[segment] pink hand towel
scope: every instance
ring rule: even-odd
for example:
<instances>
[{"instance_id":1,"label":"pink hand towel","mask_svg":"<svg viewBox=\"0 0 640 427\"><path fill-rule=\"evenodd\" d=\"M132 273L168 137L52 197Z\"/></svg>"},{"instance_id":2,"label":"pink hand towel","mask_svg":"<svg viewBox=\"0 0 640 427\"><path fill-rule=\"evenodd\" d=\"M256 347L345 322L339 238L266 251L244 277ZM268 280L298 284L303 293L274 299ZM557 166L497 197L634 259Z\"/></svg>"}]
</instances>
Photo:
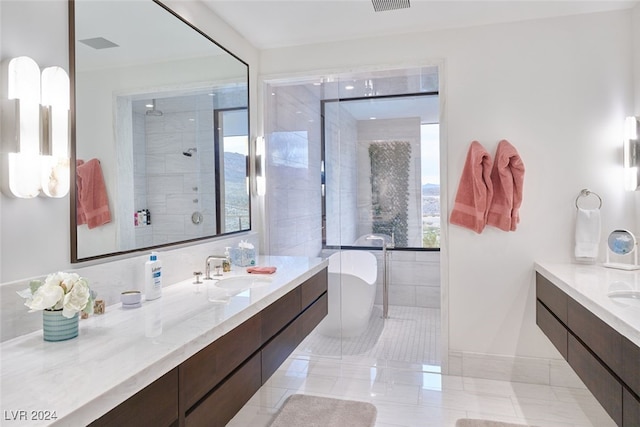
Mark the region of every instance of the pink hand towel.
<instances>
[{"instance_id":1,"label":"pink hand towel","mask_svg":"<svg viewBox=\"0 0 640 427\"><path fill-rule=\"evenodd\" d=\"M106 188L99 160L92 159L86 162L78 159L76 168L77 182L77 225L86 224L91 229L109 223L111 219Z\"/></svg>"},{"instance_id":2,"label":"pink hand towel","mask_svg":"<svg viewBox=\"0 0 640 427\"><path fill-rule=\"evenodd\" d=\"M267 266L263 267L251 267L247 268L247 272L249 273L256 274L272 274L276 272L277 268L274 266Z\"/></svg>"},{"instance_id":3,"label":"pink hand towel","mask_svg":"<svg viewBox=\"0 0 640 427\"><path fill-rule=\"evenodd\" d=\"M486 225L488 211L493 195L493 189L490 176L492 164L491 157L485 148L477 141L473 141L468 151L463 171L460 180L453 208L450 219L451 224L462 226L470 229L480 234Z\"/></svg>"},{"instance_id":4,"label":"pink hand towel","mask_svg":"<svg viewBox=\"0 0 640 427\"><path fill-rule=\"evenodd\" d=\"M493 185L493 199L488 213L487 224L498 228L505 231L515 231L520 219L519 216L519 209L521 205L523 196L523 186L525 169L522 160L514 146L505 140L499 142L495 158L495 162L491 174L491 178Z\"/></svg>"}]
</instances>

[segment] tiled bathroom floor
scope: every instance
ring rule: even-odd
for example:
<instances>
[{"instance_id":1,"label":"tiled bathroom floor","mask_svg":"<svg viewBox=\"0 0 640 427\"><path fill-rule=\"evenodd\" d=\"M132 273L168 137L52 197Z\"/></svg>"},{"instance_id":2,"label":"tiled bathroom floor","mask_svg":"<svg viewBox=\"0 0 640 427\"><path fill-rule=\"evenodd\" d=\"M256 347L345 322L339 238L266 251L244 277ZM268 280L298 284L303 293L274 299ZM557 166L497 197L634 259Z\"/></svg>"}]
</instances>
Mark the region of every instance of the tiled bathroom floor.
<instances>
[{"instance_id":1,"label":"tiled bathroom floor","mask_svg":"<svg viewBox=\"0 0 640 427\"><path fill-rule=\"evenodd\" d=\"M300 355L335 357L342 357L343 361L353 359L358 360L364 358L440 366L439 338L440 334L440 309L398 306L389 306L389 319L382 319L382 306L375 306L367 329L358 337L341 339L324 336L316 332L309 335L295 350L295 354Z\"/></svg>"},{"instance_id":2,"label":"tiled bathroom floor","mask_svg":"<svg viewBox=\"0 0 640 427\"><path fill-rule=\"evenodd\" d=\"M418 426L423 427L453 427L458 418L479 418L545 427L616 427L613 422L586 389L557 387L454 376L441 375L437 364L402 361L398 355L414 354L410 351L391 352L382 349L391 346L409 348L413 345L392 340L394 327L407 326L412 310L391 306L390 317L404 321L389 322L373 345L366 338L360 343L344 344L351 354L328 353L328 347L312 335L305 340L282 366L252 398L227 426L232 427L267 427L287 397L296 393L372 402L378 410L376 427ZM325 354L313 354L311 350L325 349ZM363 354L354 354L358 345L362 345ZM429 355L426 360L436 360Z\"/></svg>"}]
</instances>

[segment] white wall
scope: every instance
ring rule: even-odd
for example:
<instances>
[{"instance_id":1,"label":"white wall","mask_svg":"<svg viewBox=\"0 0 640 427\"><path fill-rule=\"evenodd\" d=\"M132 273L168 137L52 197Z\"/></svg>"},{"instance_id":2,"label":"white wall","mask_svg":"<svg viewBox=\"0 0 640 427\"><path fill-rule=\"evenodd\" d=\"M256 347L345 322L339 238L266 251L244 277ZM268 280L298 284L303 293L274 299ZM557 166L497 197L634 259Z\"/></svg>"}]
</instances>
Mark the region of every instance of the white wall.
<instances>
[{"instance_id":1,"label":"white wall","mask_svg":"<svg viewBox=\"0 0 640 427\"><path fill-rule=\"evenodd\" d=\"M77 268L87 264L70 264L69 198L55 199L38 198L29 200L11 199L2 194L0 198L0 232L1 238L0 283L40 276L56 270ZM32 56L41 67L58 65L68 69L67 12L67 2L62 0L30 1L19 1L3 0L0 4L2 50L0 56L2 60L22 55ZM257 96L255 92L257 77L256 67L258 51L223 21L202 4L198 2L177 0L164 2L177 12L250 65L250 102L252 138L255 134ZM180 263L176 266L183 266L187 278L193 272L188 265Z\"/></svg>"},{"instance_id":2,"label":"white wall","mask_svg":"<svg viewBox=\"0 0 640 427\"><path fill-rule=\"evenodd\" d=\"M453 352L474 352L498 355L559 358L558 354L535 325L533 264L535 260L571 261L575 207L574 200L581 188L589 188L603 197L603 231L618 227L634 227L632 196L623 191L621 169L621 130L624 117L633 108L631 28L630 11L618 11L571 17L379 38L263 51L261 58L261 73L267 76L318 74L318 70L331 71L373 69L404 64L411 65L442 61L441 80L443 139L442 154L447 161L442 171L444 184L443 205L451 208L469 143L476 138L493 154L500 139L507 138L519 150L527 169L520 225L516 232L507 233L490 228L480 235L452 225L443 234L443 278L444 294L448 295L449 335L442 338Z\"/></svg>"},{"instance_id":3,"label":"white wall","mask_svg":"<svg viewBox=\"0 0 640 427\"><path fill-rule=\"evenodd\" d=\"M70 249L69 242L69 198L51 199L38 198L27 200L7 198L3 193L0 197L1 208L0 231L2 250L0 283L4 281L37 274L68 266ZM58 1L1 1L0 5L2 21L0 26L2 34L0 60L5 60L24 55L32 57L41 68L57 65L68 71L67 13L66 2Z\"/></svg>"}]
</instances>

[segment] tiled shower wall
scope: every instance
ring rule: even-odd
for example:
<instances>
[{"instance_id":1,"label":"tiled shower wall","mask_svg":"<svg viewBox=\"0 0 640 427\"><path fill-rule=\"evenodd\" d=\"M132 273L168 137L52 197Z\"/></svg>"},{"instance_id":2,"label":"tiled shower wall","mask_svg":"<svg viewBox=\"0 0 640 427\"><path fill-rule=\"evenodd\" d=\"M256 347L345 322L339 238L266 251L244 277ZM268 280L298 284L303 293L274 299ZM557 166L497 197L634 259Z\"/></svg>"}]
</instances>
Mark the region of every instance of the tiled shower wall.
<instances>
[{"instance_id":1,"label":"tiled shower wall","mask_svg":"<svg viewBox=\"0 0 640 427\"><path fill-rule=\"evenodd\" d=\"M358 225L364 218L359 218L359 214L362 210L358 203L360 198L357 156L359 152L357 145L352 142L358 141L357 128L357 122L353 116L336 102L325 103L325 156L326 184L327 188L339 189L341 191L327 191L325 200L327 213L326 236L327 245L349 245L354 243L361 234L358 234ZM369 196L366 213L369 214L371 205Z\"/></svg>"},{"instance_id":2,"label":"tiled shower wall","mask_svg":"<svg viewBox=\"0 0 640 427\"><path fill-rule=\"evenodd\" d=\"M155 245L190 237L195 237L215 234L215 189L213 185L202 185L214 182L213 112L209 100L209 105L198 101L197 97L184 96L157 100L157 109L163 111L163 116L142 116L144 123L145 151L134 158L135 170L146 170L146 176L135 176L135 210L149 209L151 213L151 225L135 227L137 244L144 246ZM204 220L199 224L194 224L190 219L194 212L202 213ZM190 157L181 154L190 148L196 148L197 152ZM134 130L138 128L134 122Z\"/></svg>"},{"instance_id":3,"label":"tiled shower wall","mask_svg":"<svg viewBox=\"0 0 640 427\"><path fill-rule=\"evenodd\" d=\"M411 147L411 155L409 168L407 225L408 235L406 246L411 247L422 247L421 183L420 166L420 117L412 118L406 118L379 120L363 120L357 121L358 162L358 208L360 212L358 224L359 228L359 236L372 233L371 169L368 165L370 159L368 150L373 141L407 141Z\"/></svg>"},{"instance_id":4,"label":"tiled shower wall","mask_svg":"<svg viewBox=\"0 0 640 427\"><path fill-rule=\"evenodd\" d=\"M272 255L318 256L322 247L320 142L320 105L318 93L304 86L288 86L273 88L266 92L274 94L269 96L265 110L265 132L267 159L266 164L267 172L266 203L267 217L268 249ZM289 143L275 145L276 133L287 136ZM306 151L306 159L301 159L300 151Z\"/></svg>"}]
</instances>

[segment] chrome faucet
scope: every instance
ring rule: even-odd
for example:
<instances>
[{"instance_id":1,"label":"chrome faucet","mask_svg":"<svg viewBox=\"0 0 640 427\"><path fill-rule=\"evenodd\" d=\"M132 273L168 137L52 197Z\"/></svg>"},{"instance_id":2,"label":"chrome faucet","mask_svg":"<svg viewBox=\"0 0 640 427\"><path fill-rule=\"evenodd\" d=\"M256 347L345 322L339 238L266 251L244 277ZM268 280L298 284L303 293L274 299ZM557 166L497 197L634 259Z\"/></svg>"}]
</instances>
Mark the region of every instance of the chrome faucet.
<instances>
[{"instance_id":1,"label":"chrome faucet","mask_svg":"<svg viewBox=\"0 0 640 427\"><path fill-rule=\"evenodd\" d=\"M210 263L212 260L216 260L221 261L221 263L217 265L213 265L217 272L213 275L216 276L222 276L221 269L222 271L222 261L226 261L226 257L224 256L222 256L212 255L207 257L205 265L205 275L204 280L214 280L211 276Z\"/></svg>"}]
</instances>

